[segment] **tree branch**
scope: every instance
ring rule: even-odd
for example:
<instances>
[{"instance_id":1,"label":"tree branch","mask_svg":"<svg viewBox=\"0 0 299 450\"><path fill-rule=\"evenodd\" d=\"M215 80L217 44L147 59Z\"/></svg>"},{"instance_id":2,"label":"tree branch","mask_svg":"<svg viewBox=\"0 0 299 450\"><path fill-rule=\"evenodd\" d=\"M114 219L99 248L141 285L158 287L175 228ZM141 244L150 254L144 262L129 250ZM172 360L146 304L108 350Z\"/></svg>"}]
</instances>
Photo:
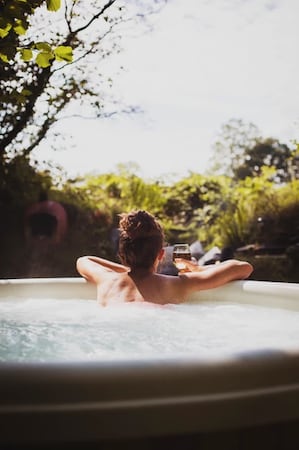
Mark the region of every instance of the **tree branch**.
<instances>
[{"instance_id":1,"label":"tree branch","mask_svg":"<svg viewBox=\"0 0 299 450\"><path fill-rule=\"evenodd\" d=\"M115 3L116 0L111 0L107 2L98 13L93 16L85 25L72 32L76 34L77 34L80 32L85 30L86 29L96 20L111 6Z\"/></svg>"},{"instance_id":2,"label":"tree branch","mask_svg":"<svg viewBox=\"0 0 299 450\"><path fill-rule=\"evenodd\" d=\"M66 116L61 117L59 120L66 120L74 118L79 118L85 120L94 120L101 117L102 118L109 118L118 114L131 114L142 113L144 112L140 107L136 106L129 106L129 107L121 109L120 111L116 111L106 112L100 113L94 116L84 116L80 114L73 114Z\"/></svg>"},{"instance_id":3,"label":"tree branch","mask_svg":"<svg viewBox=\"0 0 299 450\"><path fill-rule=\"evenodd\" d=\"M37 77L37 80L33 81L31 85L28 86L28 90L30 90L31 94L28 99L23 114L22 112L20 119L16 123L11 131L7 133L5 137L0 141L0 153L4 152L7 145L8 145L15 139L19 132L23 130L30 119L33 115L33 109L36 102L39 97L44 90L47 83L49 79L51 74L50 67L43 69Z\"/></svg>"}]
</instances>

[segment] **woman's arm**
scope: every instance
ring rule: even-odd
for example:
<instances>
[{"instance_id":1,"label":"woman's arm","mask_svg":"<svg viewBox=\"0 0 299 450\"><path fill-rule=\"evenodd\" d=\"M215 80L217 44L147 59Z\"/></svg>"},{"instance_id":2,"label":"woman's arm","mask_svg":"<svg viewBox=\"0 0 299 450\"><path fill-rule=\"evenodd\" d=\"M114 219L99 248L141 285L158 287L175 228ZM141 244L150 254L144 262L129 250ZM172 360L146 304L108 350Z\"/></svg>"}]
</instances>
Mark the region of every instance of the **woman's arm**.
<instances>
[{"instance_id":1,"label":"woman's arm","mask_svg":"<svg viewBox=\"0 0 299 450\"><path fill-rule=\"evenodd\" d=\"M85 277L89 281L97 283L104 274L105 272L110 271L121 273L122 272L128 272L129 268L123 265L99 257L93 256L85 256L78 258L76 263L76 267L81 276Z\"/></svg>"},{"instance_id":2,"label":"woman's arm","mask_svg":"<svg viewBox=\"0 0 299 450\"><path fill-rule=\"evenodd\" d=\"M251 264L245 261L233 260L228 260L218 264L209 265L204 268L200 266L196 269L196 267L187 264L190 270L190 272L179 273L180 278L186 283L186 287L192 290L204 290L218 287L234 280L239 280L248 278L254 269Z\"/></svg>"}]
</instances>

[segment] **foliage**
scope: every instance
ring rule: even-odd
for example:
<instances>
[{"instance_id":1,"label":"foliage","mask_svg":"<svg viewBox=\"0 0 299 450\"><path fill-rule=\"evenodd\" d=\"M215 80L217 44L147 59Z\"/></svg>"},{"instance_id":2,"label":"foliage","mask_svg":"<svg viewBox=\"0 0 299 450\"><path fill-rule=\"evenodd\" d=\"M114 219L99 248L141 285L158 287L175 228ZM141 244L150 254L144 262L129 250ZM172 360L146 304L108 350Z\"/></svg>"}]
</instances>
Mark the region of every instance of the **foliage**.
<instances>
[{"instance_id":1,"label":"foliage","mask_svg":"<svg viewBox=\"0 0 299 450\"><path fill-rule=\"evenodd\" d=\"M216 217L218 211L222 208L223 200L223 196L229 182L226 177L210 177L192 173L189 176L175 183L171 186L167 186L163 188L165 202L163 209L163 214L164 220L169 231L169 241L173 243L179 239L191 242L198 239L205 241L207 240L207 230Z\"/></svg>"},{"instance_id":2,"label":"foliage","mask_svg":"<svg viewBox=\"0 0 299 450\"><path fill-rule=\"evenodd\" d=\"M299 282L299 275L295 268L291 263L287 257L283 256L278 256L266 255L261 257L255 258L246 257L246 260L250 262L253 266L254 270L250 278L251 280L265 281L288 282Z\"/></svg>"},{"instance_id":3,"label":"foliage","mask_svg":"<svg viewBox=\"0 0 299 450\"><path fill-rule=\"evenodd\" d=\"M218 177L193 174L170 185L153 182L146 182L136 175L136 168L121 166L118 173L113 173L87 177L85 181L73 186L76 193L73 198L85 198L89 208L96 210L101 215L106 215L109 219L110 226L116 226L118 213L134 209L147 209L157 216L163 224L165 230L167 242L171 244L178 241L186 241L190 243L198 239L207 248L213 246L238 248L243 245L259 242L267 243L271 238L273 243L278 242L283 230L291 236L291 226L295 240L297 223L299 199L298 194L299 184L297 180L279 187L273 181L273 168L263 168L260 176L254 177L248 177L236 184L228 177ZM271 235L265 227L265 223L271 223Z\"/></svg>"},{"instance_id":4,"label":"foliage","mask_svg":"<svg viewBox=\"0 0 299 450\"><path fill-rule=\"evenodd\" d=\"M246 149L246 156L244 162L237 167L234 171L235 179L243 179L247 177L254 177L260 175L263 167L266 166L275 168L275 172L273 174L273 180L277 183L281 183L291 181L292 179L299 178L299 167L295 150L292 151L286 144L283 144L276 140L270 138L259 142L251 148Z\"/></svg>"},{"instance_id":5,"label":"foliage","mask_svg":"<svg viewBox=\"0 0 299 450\"><path fill-rule=\"evenodd\" d=\"M251 178L250 176L237 184L233 185L226 200L226 208L217 218L210 230L210 240L215 245L222 247L231 247L235 249L241 246L249 244L279 245L286 246L299 241L299 197L298 193L299 185L299 180L295 180L285 185L277 186L273 181L273 175L274 169L269 169L264 167L260 176Z\"/></svg>"},{"instance_id":6,"label":"foliage","mask_svg":"<svg viewBox=\"0 0 299 450\"><path fill-rule=\"evenodd\" d=\"M1 193L0 204L2 215L0 241L2 254L7 262L4 273L2 268L1 276L71 276L76 275L74 261L81 254L97 254L112 259L117 259L111 233L117 226L119 213L133 209L147 209L159 218L165 230L166 240L171 244L184 241L191 243L199 239L206 250L216 245L221 248L228 247L234 249L247 244L262 244L282 246L286 248L284 258L270 258L265 268L265 257L252 261L256 268L253 278L299 281L298 266L299 220L299 179L278 186L273 180L273 168L263 168L259 176L246 178L236 183L229 177L205 176L193 173L187 177L170 184L144 180L137 175L138 169L135 165L120 166L116 173L88 176L80 180L69 180L62 184L55 181L47 170L39 171L29 163L29 157L20 156L11 161L8 173L5 178L1 176ZM69 222L68 234L65 239L54 252L50 248L43 251L35 251L24 239L23 221L25 209L33 202L38 201L38 193L47 189L49 199L59 201L66 209Z\"/></svg>"},{"instance_id":7,"label":"foliage","mask_svg":"<svg viewBox=\"0 0 299 450\"><path fill-rule=\"evenodd\" d=\"M210 172L214 174L224 174L228 176L234 176L236 169L244 163L246 158L246 149L254 147L261 139L261 134L257 127L252 123L247 123L240 119L230 119L227 123L223 124L213 148L213 153L210 162Z\"/></svg>"},{"instance_id":8,"label":"foliage","mask_svg":"<svg viewBox=\"0 0 299 450\"><path fill-rule=\"evenodd\" d=\"M31 165L28 157L19 155L8 163L5 167L5 177L0 172L0 208L1 212L0 233L0 245L2 257L6 264L2 264L0 277L60 276L76 276L76 271L74 262L81 254L102 254L110 258L114 257L109 240L109 220L103 214L100 218L86 200L85 196L80 196L80 192L72 187L71 181L59 186L51 175L51 167L47 170L41 171ZM44 246L42 241L34 243L25 240L25 212L28 207L39 200L39 196L43 191L47 193L49 199L60 202L66 210L68 218L68 233L64 240L55 250L50 246Z\"/></svg>"},{"instance_id":9,"label":"foliage","mask_svg":"<svg viewBox=\"0 0 299 450\"><path fill-rule=\"evenodd\" d=\"M61 60L71 62L72 58L72 51L71 47L61 46L54 48L47 42L37 42L29 41L25 42L22 38L27 32L30 24L29 20L34 14L36 9L45 5L48 11L52 11L56 12L60 7L60 0L6 0L0 10L0 59L5 63L9 63L18 55L24 61L31 61L35 53L35 61L41 67L47 67L52 59Z\"/></svg>"},{"instance_id":10,"label":"foliage","mask_svg":"<svg viewBox=\"0 0 299 450\"><path fill-rule=\"evenodd\" d=\"M50 169L42 171L38 171L36 167L31 165L27 156L22 155L18 155L4 166L0 166L0 211L10 209L14 211L24 207L24 205L37 200L40 192L49 190L53 184L52 177L50 173Z\"/></svg>"},{"instance_id":11,"label":"foliage","mask_svg":"<svg viewBox=\"0 0 299 450\"><path fill-rule=\"evenodd\" d=\"M1 128L0 145L0 166L18 154L30 154L33 150L49 132L56 121L80 111L86 117L96 118L112 114L120 110L131 112L137 110L132 107L115 106L115 100L109 93L112 81L109 76L104 76L102 72L103 60L120 50L121 25L130 21L136 16L144 18L142 13L157 9L156 2L146 9L142 2L136 0L119 6L115 0L91 0L86 8L86 0L66 0L63 7L55 12L55 26L52 17L42 6L44 2L36 0L8 0L7 5L17 5L13 10L16 17L10 16L11 24L5 21L10 14L9 9L3 15L2 30L7 28L8 34L2 38L2 53L6 55L0 62L0 98L2 106L0 113ZM25 35L17 34L18 28L12 24L15 20L24 22ZM36 59L37 63L29 58L32 48L37 52ZM59 146L54 134L52 135L52 146ZM21 54L15 54L15 49L20 49ZM52 6L54 1L48 1L48 6ZM74 54L72 58L71 48Z\"/></svg>"},{"instance_id":12,"label":"foliage","mask_svg":"<svg viewBox=\"0 0 299 450\"><path fill-rule=\"evenodd\" d=\"M293 180L293 181L282 186L275 190L276 200L276 208L269 214L262 217L264 226L261 232L260 240L266 242L270 241L275 244L285 246L289 246L294 245L299 242L299 180ZM270 229L272 233L268 233Z\"/></svg>"},{"instance_id":13,"label":"foliage","mask_svg":"<svg viewBox=\"0 0 299 450\"><path fill-rule=\"evenodd\" d=\"M167 241L172 243L179 239L191 241L199 238L199 227L204 227L217 218L217 211L222 203L223 191L228 182L226 178L217 177L205 177L201 175L194 174L171 185L141 179L136 173L136 167L131 165L126 166L122 165L117 173L112 173L95 176L89 176L82 180L78 180L73 187L79 193L81 198L85 197L90 207L96 209L99 213L108 215L112 224L117 224L117 216L120 212L135 209L144 209L150 211L161 220L165 231Z\"/></svg>"},{"instance_id":14,"label":"foliage","mask_svg":"<svg viewBox=\"0 0 299 450\"><path fill-rule=\"evenodd\" d=\"M232 186L230 193L226 200L226 207L224 212L219 216L213 232L218 239L217 245L221 247L231 247L236 248L243 245L256 242L258 230L258 218L275 210L276 205L275 188L272 181L273 169L263 169L262 174L258 177L251 178L249 177Z\"/></svg>"},{"instance_id":15,"label":"foliage","mask_svg":"<svg viewBox=\"0 0 299 450\"><path fill-rule=\"evenodd\" d=\"M210 163L210 172L218 174L224 173L230 176L236 180L243 180L247 177L255 177L260 175L264 166L276 169L273 173L273 181L278 184L290 181L299 178L299 156L298 145L291 149L288 145L280 142L276 139L270 138L263 138L255 125L251 123L246 123L241 120L231 119L228 123L224 124L214 145L213 154Z\"/></svg>"},{"instance_id":16,"label":"foliage","mask_svg":"<svg viewBox=\"0 0 299 450\"><path fill-rule=\"evenodd\" d=\"M136 168L135 166L120 165L118 172L105 174L96 176L87 176L85 182L79 185L79 190L88 198L91 205L96 209L107 212L111 215L111 219L117 214L125 210L140 209L151 210L153 214L158 214L161 208L162 199L159 184L155 183L147 182L134 173Z\"/></svg>"}]
</instances>

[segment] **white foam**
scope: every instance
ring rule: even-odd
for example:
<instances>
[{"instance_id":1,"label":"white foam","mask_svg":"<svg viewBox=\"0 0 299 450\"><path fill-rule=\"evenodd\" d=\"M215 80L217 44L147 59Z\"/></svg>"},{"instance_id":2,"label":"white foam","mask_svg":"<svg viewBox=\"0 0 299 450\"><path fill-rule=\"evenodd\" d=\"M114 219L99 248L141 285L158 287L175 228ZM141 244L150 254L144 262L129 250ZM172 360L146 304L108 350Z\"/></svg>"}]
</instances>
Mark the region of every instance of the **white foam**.
<instances>
[{"instance_id":1,"label":"white foam","mask_svg":"<svg viewBox=\"0 0 299 450\"><path fill-rule=\"evenodd\" d=\"M37 299L17 300L7 299L0 301L0 361L36 361L105 360L156 358L223 356L259 350L291 351L299 348L299 312L284 309L242 304L211 302L192 304L158 306L147 303L130 303L105 307L101 307L94 300L79 300Z\"/></svg>"}]
</instances>

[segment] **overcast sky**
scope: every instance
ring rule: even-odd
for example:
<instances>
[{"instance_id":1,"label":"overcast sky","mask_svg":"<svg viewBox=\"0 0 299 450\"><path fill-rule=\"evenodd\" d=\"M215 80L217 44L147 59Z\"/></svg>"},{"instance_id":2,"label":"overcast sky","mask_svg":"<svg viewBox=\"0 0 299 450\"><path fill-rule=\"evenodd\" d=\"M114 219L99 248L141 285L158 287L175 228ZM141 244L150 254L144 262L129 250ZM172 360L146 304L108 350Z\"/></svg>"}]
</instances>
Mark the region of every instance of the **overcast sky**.
<instances>
[{"instance_id":1,"label":"overcast sky","mask_svg":"<svg viewBox=\"0 0 299 450\"><path fill-rule=\"evenodd\" d=\"M139 176L157 178L164 174L186 175L191 171L203 173L206 168L213 144L222 124L233 118L239 118L257 125L263 136L277 138L287 143L291 139L299 137L299 59L298 55L299 33L298 21L299 13L299 0L170 0L161 13L151 18L154 28L152 32L143 34L136 39L132 35L123 39L124 51L111 59L111 68L123 65L125 70L115 79L114 88L124 101L141 106L145 113L128 117L114 117L110 119L89 121L76 119L63 124L64 129L72 130L76 139L62 151L50 153L46 142L40 149L40 157L47 157L60 164L72 175L93 171L101 173L113 171L119 163L136 162L140 167ZM89 136L89 142L95 145L86 145L86 136Z\"/></svg>"}]
</instances>

